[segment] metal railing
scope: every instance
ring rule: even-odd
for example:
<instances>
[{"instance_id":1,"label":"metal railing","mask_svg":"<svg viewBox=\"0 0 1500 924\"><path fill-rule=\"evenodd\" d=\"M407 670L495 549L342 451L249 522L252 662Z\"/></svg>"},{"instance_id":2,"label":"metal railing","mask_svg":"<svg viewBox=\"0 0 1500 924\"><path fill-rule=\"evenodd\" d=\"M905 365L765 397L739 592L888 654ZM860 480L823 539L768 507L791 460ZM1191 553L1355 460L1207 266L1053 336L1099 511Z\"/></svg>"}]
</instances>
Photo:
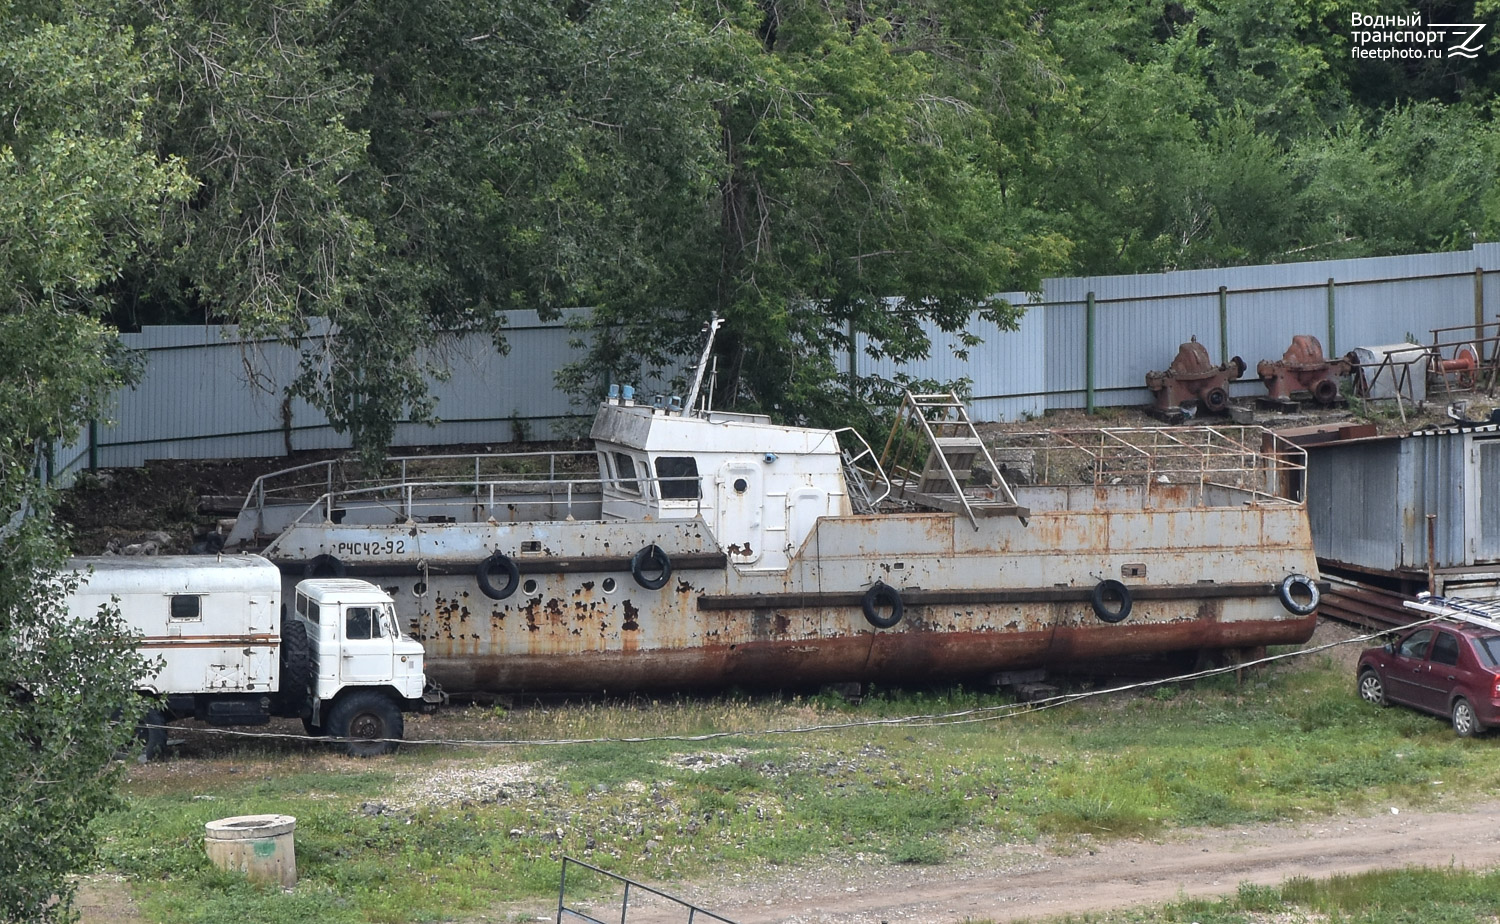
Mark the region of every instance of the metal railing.
<instances>
[{"instance_id":1,"label":"metal railing","mask_svg":"<svg viewBox=\"0 0 1500 924\"><path fill-rule=\"evenodd\" d=\"M657 478L633 477L542 480L434 481L406 481L326 492L301 510L291 522L338 522L352 509L382 509L398 522L420 522L425 510L447 509L460 500L471 502L473 522L503 519L495 514L504 511L505 519L528 520L576 517L575 504L604 502L648 504L662 512L673 511L681 515L700 515L705 507L701 486L695 498L663 497L661 484L690 482L701 483L700 476L674 476ZM538 513L524 514L526 508L539 508Z\"/></svg>"},{"instance_id":2,"label":"metal railing","mask_svg":"<svg viewBox=\"0 0 1500 924\"><path fill-rule=\"evenodd\" d=\"M1246 494L1253 500L1301 502L1306 468L1305 450L1265 428L1253 426L1207 427L1068 429L1006 434L1002 444L991 453L1012 468L1010 477L1034 485L1141 486L1145 497L1169 486L1195 486L1202 493L1212 486Z\"/></svg>"},{"instance_id":3,"label":"metal railing","mask_svg":"<svg viewBox=\"0 0 1500 924\"><path fill-rule=\"evenodd\" d=\"M565 921L582 921L591 924L615 924L614 920L608 921L590 914L586 911L569 905L567 893L570 867L574 867L623 886L623 893L619 909L618 924L627 924L631 906L632 892L645 894L666 901L679 916L685 912L685 924L703 920L735 924L730 919L706 910L687 901L619 875L569 857L563 856L556 922L561 924ZM661 919L653 914L653 921Z\"/></svg>"}]
</instances>

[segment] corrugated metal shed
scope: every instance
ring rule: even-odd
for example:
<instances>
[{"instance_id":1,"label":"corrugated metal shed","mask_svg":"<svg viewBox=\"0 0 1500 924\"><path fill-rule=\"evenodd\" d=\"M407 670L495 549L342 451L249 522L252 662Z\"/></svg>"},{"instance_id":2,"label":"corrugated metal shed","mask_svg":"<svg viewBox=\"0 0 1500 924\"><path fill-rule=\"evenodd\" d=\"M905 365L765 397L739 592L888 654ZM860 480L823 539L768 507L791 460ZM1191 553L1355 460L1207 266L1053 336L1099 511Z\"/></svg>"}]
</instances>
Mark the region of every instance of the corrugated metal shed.
<instances>
[{"instance_id":1,"label":"corrugated metal shed","mask_svg":"<svg viewBox=\"0 0 1500 924\"><path fill-rule=\"evenodd\" d=\"M1333 563L1389 575L1426 570L1428 562L1427 515L1434 514L1434 566L1439 569L1494 568L1500 561L1500 425L1427 430L1410 434L1308 445L1308 512L1318 557Z\"/></svg>"}]
</instances>

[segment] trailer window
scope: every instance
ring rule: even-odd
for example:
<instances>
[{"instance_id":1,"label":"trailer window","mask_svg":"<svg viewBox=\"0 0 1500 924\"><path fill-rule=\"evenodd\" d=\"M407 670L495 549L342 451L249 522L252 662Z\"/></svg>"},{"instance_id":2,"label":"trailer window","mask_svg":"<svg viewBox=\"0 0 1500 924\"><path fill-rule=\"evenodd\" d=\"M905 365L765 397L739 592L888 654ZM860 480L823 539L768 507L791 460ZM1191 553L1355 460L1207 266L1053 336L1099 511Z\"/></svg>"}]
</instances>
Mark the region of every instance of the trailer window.
<instances>
[{"instance_id":1,"label":"trailer window","mask_svg":"<svg viewBox=\"0 0 1500 924\"><path fill-rule=\"evenodd\" d=\"M656 474L659 481L661 499L696 499L702 497L695 457L660 457L655 460Z\"/></svg>"},{"instance_id":2,"label":"trailer window","mask_svg":"<svg viewBox=\"0 0 1500 924\"><path fill-rule=\"evenodd\" d=\"M197 595L173 595L169 597L170 603L170 618L175 621L201 621L201 597Z\"/></svg>"},{"instance_id":3,"label":"trailer window","mask_svg":"<svg viewBox=\"0 0 1500 924\"><path fill-rule=\"evenodd\" d=\"M618 487L622 492L640 495L640 488L638 483L634 461L629 455L616 451L613 455Z\"/></svg>"},{"instance_id":4,"label":"trailer window","mask_svg":"<svg viewBox=\"0 0 1500 924\"><path fill-rule=\"evenodd\" d=\"M346 617L345 638L351 640L365 640L383 637L378 615L378 611L376 607L352 606L346 609Z\"/></svg>"}]
</instances>

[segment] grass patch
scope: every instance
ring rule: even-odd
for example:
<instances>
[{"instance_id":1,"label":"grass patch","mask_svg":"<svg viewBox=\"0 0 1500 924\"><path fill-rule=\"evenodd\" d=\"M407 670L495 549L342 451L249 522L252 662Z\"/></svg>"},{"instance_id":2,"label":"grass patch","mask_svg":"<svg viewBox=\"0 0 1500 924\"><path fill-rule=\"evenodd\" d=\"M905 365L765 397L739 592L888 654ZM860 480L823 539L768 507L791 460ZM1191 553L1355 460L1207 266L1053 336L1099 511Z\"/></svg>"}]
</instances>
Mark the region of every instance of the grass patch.
<instances>
[{"instance_id":1,"label":"grass patch","mask_svg":"<svg viewBox=\"0 0 1500 924\"><path fill-rule=\"evenodd\" d=\"M99 821L105 864L131 877L149 918L178 921L310 920L419 921L472 917L505 900L555 901L560 857L566 854L649 883L754 872L768 865L874 857L890 863L931 864L962 860L951 845L1051 837L1148 835L1167 828L1276 820L1376 804L1428 805L1451 793L1493 791L1500 779L1496 737L1458 741L1444 723L1398 709L1377 710L1357 701L1347 673L1322 657L1290 670L1253 674L1245 684L1219 681L1013 714L1008 699L972 689L879 691L861 703L776 697L554 704L512 710L453 710L422 721L421 738L588 741L563 745L520 744L503 749L412 747L391 758L363 761L295 752L284 742L257 754L254 744L131 770L126 810ZM228 815L268 812L296 815L300 884L292 894L258 891L209 867L202 849L203 823ZM996 720L953 725L869 726L796 734L758 734L768 730L962 710ZM1239 896L1241 901L1300 902L1288 889ZM1184 920L1243 920L1247 908L1221 910ZM736 736L693 742L686 737L727 730Z\"/></svg>"}]
</instances>

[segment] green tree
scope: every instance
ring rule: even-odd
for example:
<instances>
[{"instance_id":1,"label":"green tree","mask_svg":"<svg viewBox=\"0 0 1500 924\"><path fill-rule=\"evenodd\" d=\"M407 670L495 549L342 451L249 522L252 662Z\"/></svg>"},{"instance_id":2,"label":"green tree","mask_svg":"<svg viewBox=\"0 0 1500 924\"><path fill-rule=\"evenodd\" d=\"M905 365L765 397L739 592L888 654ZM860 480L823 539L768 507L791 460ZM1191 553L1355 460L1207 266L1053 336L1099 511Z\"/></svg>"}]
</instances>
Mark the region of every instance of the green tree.
<instances>
[{"instance_id":1,"label":"green tree","mask_svg":"<svg viewBox=\"0 0 1500 924\"><path fill-rule=\"evenodd\" d=\"M300 337L319 316L331 325L307 352L294 391L318 407L369 456L385 449L400 418L424 419L433 410L426 380L447 375L439 347L454 333L483 332L504 351L504 310L533 309L547 317L616 289L666 287L677 274L662 236L703 193L713 125L686 64L708 31L667 3L542 4L512 0L459 4L220 3L215 0L163 0L138 7L144 54L162 69L146 128L161 154L181 158L200 186L170 217L162 248L121 285L121 305L148 308L164 319L224 319L265 335Z\"/></svg>"},{"instance_id":2,"label":"green tree","mask_svg":"<svg viewBox=\"0 0 1500 924\"><path fill-rule=\"evenodd\" d=\"M684 254L673 291L616 292L596 309L600 346L587 368L631 380L633 360L668 369L696 345L701 322L714 312L727 321L719 342L727 402L773 412L790 420L847 421L875 383L850 380L846 362L853 332L866 336L870 353L908 359L924 355L929 347L922 323L961 331L975 311L1008 326L1018 317L1013 306L990 300L997 291L1036 288L1043 273L1059 264L1066 244L1056 236L1034 229L1034 216L1009 186L1020 176L1014 164L1026 156L1031 105L1046 105L1056 86L1047 62L1033 45L1022 7L1002 4L876 3L846 8L796 1L702 7L717 42L696 73L714 83L718 170L715 193L675 231L670 249Z\"/></svg>"},{"instance_id":3,"label":"green tree","mask_svg":"<svg viewBox=\"0 0 1500 924\"><path fill-rule=\"evenodd\" d=\"M7 30L0 43L0 279L0 516L0 741L0 916L9 921L69 920L71 913L69 877L92 853L87 824L112 799L111 757L131 732L135 707L132 684L142 665L110 613L75 622L63 617L66 584L56 577L65 552L49 514L51 495L39 479L43 458L55 440L75 435L82 421L101 412L110 391L130 377L115 336L95 317L105 302L99 291L150 238L161 204L187 191L181 171L142 151L140 119L146 75L132 50L133 37L84 4L2 3Z\"/></svg>"}]
</instances>

